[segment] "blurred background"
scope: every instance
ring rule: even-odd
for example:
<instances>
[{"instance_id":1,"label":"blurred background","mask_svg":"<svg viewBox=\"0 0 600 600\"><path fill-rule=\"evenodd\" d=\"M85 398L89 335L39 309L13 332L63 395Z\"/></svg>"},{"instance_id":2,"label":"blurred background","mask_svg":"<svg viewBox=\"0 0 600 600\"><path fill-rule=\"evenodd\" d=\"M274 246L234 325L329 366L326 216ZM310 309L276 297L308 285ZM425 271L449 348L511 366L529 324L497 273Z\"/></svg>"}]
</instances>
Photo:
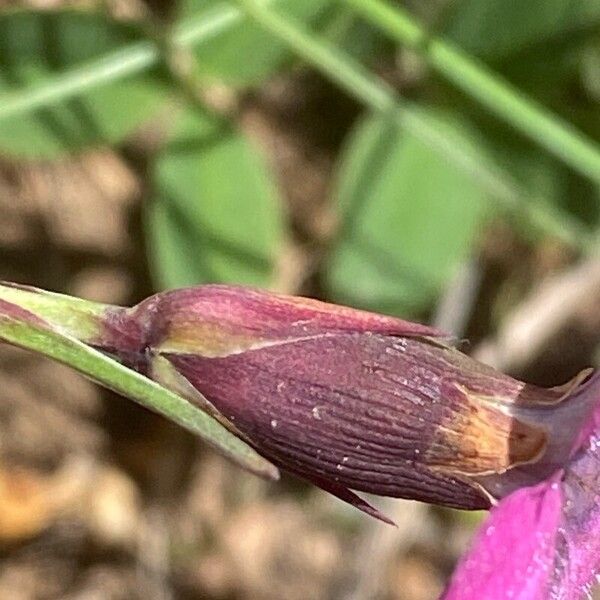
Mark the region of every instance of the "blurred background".
<instances>
[{"instance_id":1,"label":"blurred background","mask_svg":"<svg viewBox=\"0 0 600 600\"><path fill-rule=\"evenodd\" d=\"M207 282L241 283L333 301L436 324L461 338L464 351L530 382L557 385L600 360L600 0L272 0L268 3L195 0L4 2L0 0L0 278L106 302L130 305L160 289ZM59 366L14 348L0 347L0 599L431 600L437 598L482 516L402 501L373 500L398 523L398 530L385 526L291 477L271 484L240 471L179 428Z\"/></svg>"}]
</instances>

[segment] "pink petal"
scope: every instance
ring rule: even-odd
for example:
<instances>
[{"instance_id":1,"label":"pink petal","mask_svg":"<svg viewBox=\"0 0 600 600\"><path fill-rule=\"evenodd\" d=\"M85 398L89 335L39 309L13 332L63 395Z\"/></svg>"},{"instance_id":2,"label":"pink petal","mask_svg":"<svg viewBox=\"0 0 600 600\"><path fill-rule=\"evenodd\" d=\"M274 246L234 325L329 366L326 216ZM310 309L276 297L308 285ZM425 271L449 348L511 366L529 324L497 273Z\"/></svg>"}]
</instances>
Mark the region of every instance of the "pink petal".
<instances>
[{"instance_id":1,"label":"pink petal","mask_svg":"<svg viewBox=\"0 0 600 600\"><path fill-rule=\"evenodd\" d=\"M551 597L562 600L575 600L581 598L597 579L597 575L600 571L600 429L590 439L587 449L577 457L567 470L562 486L564 499L560 529L551 587Z\"/></svg>"},{"instance_id":2,"label":"pink petal","mask_svg":"<svg viewBox=\"0 0 600 600\"><path fill-rule=\"evenodd\" d=\"M490 516L477 535L472 548L459 565L442 600L497 600L510 598L516 600L546 600L548 584L555 553L558 528L561 516L562 492L558 483L554 481L516 491L506 498L496 507L492 509Z\"/></svg>"}]
</instances>

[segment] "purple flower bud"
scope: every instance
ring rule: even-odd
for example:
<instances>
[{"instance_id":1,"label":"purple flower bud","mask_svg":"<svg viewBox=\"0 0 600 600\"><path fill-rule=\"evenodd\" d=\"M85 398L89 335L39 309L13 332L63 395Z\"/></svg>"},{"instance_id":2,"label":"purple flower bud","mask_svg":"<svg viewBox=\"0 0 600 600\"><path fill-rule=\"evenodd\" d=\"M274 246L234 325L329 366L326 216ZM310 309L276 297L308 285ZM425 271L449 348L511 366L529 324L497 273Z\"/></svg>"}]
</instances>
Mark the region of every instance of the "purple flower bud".
<instances>
[{"instance_id":1,"label":"purple flower bud","mask_svg":"<svg viewBox=\"0 0 600 600\"><path fill-rule=\"evenodd\" d=\"M486 508L518 487L538 483L563 466L575 449L578 432L594 407L576 392L587 373L562 387L545 389L520 382L472 359L451 346L446 335L426 326L306 299L282 296L243 288L212 285L157 294L130 309L112 309L96 344L192 400L201 401L198 391L211 403L207 408L222 415L255 449L276 465L385 520L350 490L414 499L465 509Z\"/></svg>"}]
</instances>

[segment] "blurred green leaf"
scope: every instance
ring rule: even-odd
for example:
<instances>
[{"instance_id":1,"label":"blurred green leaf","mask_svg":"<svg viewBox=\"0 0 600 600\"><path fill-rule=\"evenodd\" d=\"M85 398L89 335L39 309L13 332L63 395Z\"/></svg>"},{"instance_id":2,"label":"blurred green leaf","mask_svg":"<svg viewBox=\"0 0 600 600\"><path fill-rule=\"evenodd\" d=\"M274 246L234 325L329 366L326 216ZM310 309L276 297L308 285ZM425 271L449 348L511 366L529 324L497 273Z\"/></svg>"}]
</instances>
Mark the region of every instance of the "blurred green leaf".
<instances>
[{"instance_id":1,"label":"blurred green leaf","mask_svg":"<svg viewBox=\"0 0 600 600\"><path fill-rule=\"evenodd\" d=\"M600 23L600 0L463 0L454 4L450 18L445 28L445 37L456 42L467 52L489 60L499 60L527 49L531 46L561 35L569 35L581 28L597 27Z\"/></svg>"},{"instance_id":2,"label":"blurred green leaf","mask_svg":"<svg viewBox=\"0 0 600 600\"><path fill-rule=\"evenodd\" d=\"M529 239L539 239L541 234L546 235L550 234L560 238L560 228L564 231L567 227L574 232L579 231L581 241L592 234L600 219L600 204L598 200L598 186L594 183L574 172L559 160L522 137L517 135L505 124L495 122L478 113L478 107L463 105L459 111L472 124L476 123L478 132L482 137L487 156L514 180L524 193L519 203L512 212L513 221L516 228ZM542 229L533 225L531 219L522 218L527 209L536 211L538 217L535 222L545 221L547 225Z\"/></svg>"},{"instance_id":3,"label":"blurred green leaf","mask_svg":"<svg viewBox=\"0 0 600 600\"><path fill-rule=\"evenodd\" d=\"M429 307L444 284L468 253L486 208L485 195L469 176L410 134L400 131L394 122L382 117L367 116L353 132L340 168L338 187L338 198L342 221L338 245L334 248L327 274L328 289L334 299L376 310L408 314L415 314ZM423 110L423 116L439 129L449 132L460 129L464 143L477 147L477 141L457 118Z\"/></svg>"},{"instance_id":4,"label":"blurred green leaf","mask_svg":"<svg viewBox=\"0 0 600 600\"><path fill-rule=\"evenodd\" d=\"M112 143L120 141L148 118L165 98L166 88L158 75L154 73L121 80L61 103L19 118L0 121L0 151L23 157L50 158L68 151L75 151L96 143ZM135 27L113 21L101 14L66 10L38 12L10 12L0 15L0 94L9 94L27 86L39 84L52 79L68 68L84 64L126 43L141 39L141 35Z\"/></svg>"},{"instance_id":5,"label":"blurred green leaf","mask_svg":"<svg viewBox=\"0 0 600 600\"><path fill-rule=\"evenodd\" d=\"M238 23L225 32L195 49L201 71L205 75L216 78L230 85L243 87L257 85L282 68L286 62L292 60L293 54L285 44L269 35L257 24L248 21ZM328 11L332 6L332 0L278 0L276 9L281 15L309 26L321 25ZM185 0L182 4L182 16L186 16L222 3L214 0Z\"/></svg>"},{"instance_id":6,"label":"blurred green leaf","mask_svg":"<svg viewBox=\"0 0 600 600\"><path fill-rule=\"evenodd\" d=\"M182 116L172 138L158 159L155 171L156 198L148 216L148 237L157 281L161 287L176 287L207 282L228 282L268 287L271 281L273 266L282 238L282 222L279 199L262 158L240 132L196 113L186 112Z\"/></svg>"},{"instance_id":7,"label":"blurred green leaf","mask_svg":"<svg viewBox=\"0 0 600 600\"><path fill-rule=\"evenodd\" d=\"M395 47L389 41L380 30L362 19L349 7L344 5L339 5L333 13L329 22L323 30L323 37L350 56L368 66L375 66L387 49L392 57L396 51Z\"/></svg>"}]
</instances>

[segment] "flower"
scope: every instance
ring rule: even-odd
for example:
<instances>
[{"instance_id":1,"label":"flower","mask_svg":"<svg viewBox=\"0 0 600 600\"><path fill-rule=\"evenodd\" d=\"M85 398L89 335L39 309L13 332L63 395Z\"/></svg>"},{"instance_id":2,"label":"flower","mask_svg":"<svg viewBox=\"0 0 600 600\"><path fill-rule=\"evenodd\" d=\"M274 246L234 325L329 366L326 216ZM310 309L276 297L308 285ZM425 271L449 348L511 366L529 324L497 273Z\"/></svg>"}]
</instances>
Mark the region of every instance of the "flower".
<instances>
[{"instance_id":1,"label":"flower","mask_svg":"<svg viewBox=\"0 0 600 600\"><path fill-rule=\"evenodd\" d=\"M444 595L443 600L497 600L508 598L519 600L577 600L589 592L600 571L600 409L596 409L592 418L583 431L581 446L566 466L538 485L519 489L504 499L494 508L478 534L471 549L458 566ZM579 393L598 405L600 401L600 371L581 388Z\"/></svg>"},{"instance_id":2,"label":"flower","mask_svg":"<svg viewBox=\"0 0 600 600\"><path fill-rule=\"evenodd\" d=\"M101 349L207 410L276 465L311 482L377 518L388 520L351 490L415 499L466 509L491 508L491 515L453 576L442 599L576 600L589 589L600 569L600 372L584 372L563 386L545 389L520 382L460 353L443 333L423 325L305 299L277 295L244 288L212 285L160 293L131 308L103 305L12 284L0 285L0 320L7 342L23 341L13 330L29 323L33 331L48 329L61 337ZM34 334L28 348L40 349ZM44 353L59 359L63 356L44 348Z\"/></svg>"},{"instance_id":3,"label":"flower","mask_svg":"<svg viewBox=\"0 0 600 600\"><path fill-rule=\"evenodd\" d=\"M576 444L577 432L589 416L593 404L578 393L586 373L563 387L545 389L520 382L472 359L454 348L446 335L427 326L321 302L238 287L210 285L158 294L129 309L114 309L104 316L102 333L92 343L212 412L275 465L310 482L378 518L388 520L353 492L360 491L386 496L410 498L457 508L485 509L516 489L542 481L564 465Z\"/></svg>"}]
</instances>

